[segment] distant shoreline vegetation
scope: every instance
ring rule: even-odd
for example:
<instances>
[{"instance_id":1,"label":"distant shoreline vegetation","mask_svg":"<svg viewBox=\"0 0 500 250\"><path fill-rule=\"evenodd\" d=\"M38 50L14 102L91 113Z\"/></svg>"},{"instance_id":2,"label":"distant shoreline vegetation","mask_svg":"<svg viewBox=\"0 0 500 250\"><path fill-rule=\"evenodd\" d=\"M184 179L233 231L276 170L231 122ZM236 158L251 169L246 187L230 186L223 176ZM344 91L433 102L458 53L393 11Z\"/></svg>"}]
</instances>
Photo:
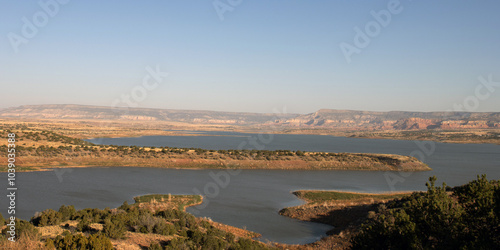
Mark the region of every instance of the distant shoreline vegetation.
<instances>
[{"instance_id":1,"label":"distant shoreline vegetation","mask_svg":"<svg viewBox=\"0 0 500 250\"><path fill-rule=\"evenodd\" d=\"M413 157L390 154L310 152L285 150L211 150L195 148L147 147L107 145L98 145L79 139L61 135L51 131L31 132L17 131L19 142L16 149L21 160L22 158L21 170L31 171L52 168L95 166L130 166L176 168L218 169L261 169L314 170L358 170L381 171L426 171L431 169L425 164ZM6 150L6 145L1 145L0 150ZM7 171L4 167L0 167L0 171ZM3 131L4 134L11 131Z\"/></svg>"}]
</instances>

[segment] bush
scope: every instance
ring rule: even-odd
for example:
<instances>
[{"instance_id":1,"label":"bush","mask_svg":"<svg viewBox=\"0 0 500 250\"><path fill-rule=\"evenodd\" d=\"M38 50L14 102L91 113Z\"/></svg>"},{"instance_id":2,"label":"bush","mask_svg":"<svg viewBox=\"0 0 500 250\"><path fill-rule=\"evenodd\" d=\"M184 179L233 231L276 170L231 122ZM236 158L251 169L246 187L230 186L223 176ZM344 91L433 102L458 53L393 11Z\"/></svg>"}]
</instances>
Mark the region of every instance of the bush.
<instances>
[{"instance_id":1,"label":"bush","mask_svg":"<svg viewBox=\"0 0 500 250\"><path fill-rule=\"evenodd\" d=\"M163 218L154 216L148 212L145 212L140 215L136 221L135 220L133 226L138 232L145 233L152 233L164 235L173 235L177 231L174 225L167 223Z\"/></svg>"},{"instance_id":2,"label":"bush","mask_svg":"<svg viewBox=\"0 0 500 250\"><path fill-rule=\"evenodd\" d=\"M39 239L40 235L39 231L38 230L34 225L27 221L18 219L16 217L15 224L16 224L15 229L16 238L18 239L24 237L31 239L35 239L35 240ZM2 230L2 234L10 236L7 232L8 230L9 232L9 227L7 227Z\"/></svg>"},{"instance_id":3,"label":"bush","mask_svg":"<svg viewBox=\"0 0 500 250\"><path fill-rule=\"evenodd\" d=\"M153 232L153 227L158 223L157 219L160 220L160 218L157 218L152 215L149 213L144 213L139 216L137 227L144 233L149 233Z\"/></svg>"},{"instance_id":4,"label":"bush","mask_svg":"<svg viewBox=\"0 0 500 250\"><path fill-rule=\"evenodd\" d=\"M108 217L109 213L109 211L102 210L100 209L95 209L88 208L80 210L79 210L70 218L74 220L78 219L87 218L93 223L101 223Z\"/></svg>"},{"instance_id":5,"label":"bush","mask_svg":"<svg viewBox=\"0 0 500 250\"><path fill-rule=\"evenodd\" d=\"M61 215L61 219L62 221L66 221L70 219L75 215L76 211L73 205L67 206L63 205L59 208L59 212Z\"/></svg>"},{"instance_id":6,"label":"bush","mask_svg":"<svg viewBox=\"0 0 500 250\"><path fill-rule=\"evenodd\" d=\"M62 214L52 209L47 209L37 216L37 215L31 218L31 222L36 226L41 226L39 227L48 226L57 225L61 223L63 218Z\"/></svg>"},{"instance_id":7,"label":"bush","mask_svg":"<svg viewBox=\"0 0 500 250\"><path fill-rule=\"evenodd\" d=\"M170 240L167 245L165 249L176 249L174 250L181 249L197 249L199 248L195 246L194 242L191 241L184 238L175 238L171 240Z\"/></svg>"},{"instance_id":8,"label":"bush","mask_svg":"<svg viewBox=\"0 0 500 250\"><path fill-rule=\"evenodd\" d=\"M126 227L124 222L118 219L112 218L111 220L109 219L105 220L103 231L106 236L110 238L117 239L123 238L126 231Z\"/></svg>"},{"instance_id":9,"label":"bush","mask_svg":"<svg viewBox=\"0 0 500 250\"><path fill-rule=\"evenodd\" d=\"M91 230L90 224L93 223L86 217L82 219L77 223L76 230L82 232L86 232Z\"/></svg>"},{"instance_id":10,"label":"bush","mask_svg":"<svg viewBox=\"0 0 500 250\"><path fill-rule=\"evenodd\" d=\"M171 224L166 223L163 219L159 219L153 228L153 233L164 235L166 235L166 236L175 234L176 231L174 226Z\"/></svg>"},{"instance_id":11,"label":"bush","mask_svg":"<svg viewBox=\"0 0 500 250\"><path fill-rule=\"evenodd\" d=\"M109 250L114 248L109 238L101 234L94 234L87 237L81 234L72 235L72 234L67 233L62 235L57 236L54 240L47 240L46 245L47 248L52 249L51 246L53 246L57 249L65 250L68 249L90 249Z\"/></svg>"},{"instance_id":12,"label":"bush","mask_svg":"<svg viewBox=\"0 0 500 250\"><path fill-rule=\"evenodd\" d=\"M129 211L131 209L131 205L129 205L127 201L123 201L125 202L118 208L125 211Z\"/></svg>"},{"instance_id":13,"label":"bush","mask_svg":"<svg viewBox=\"0 0 500 250\"><path fill-rule=\"evenodd\" d=\"M152 242L148 248L148 250L161 250L163 249L159 243L153 242Z\"/></svg>"},{"instance_id":14,"label":"bush","mask_svg":"<svg viewBox=\"0 0 500 250\"><path fill-rule=\"evenodd\" d=\"M109 238L104 235L100 234L94 234L90 236L89 235L88 241L89 239L89 249L103 250L112 249L113 249L113 246Z\"/></svg>"}]
</instances>

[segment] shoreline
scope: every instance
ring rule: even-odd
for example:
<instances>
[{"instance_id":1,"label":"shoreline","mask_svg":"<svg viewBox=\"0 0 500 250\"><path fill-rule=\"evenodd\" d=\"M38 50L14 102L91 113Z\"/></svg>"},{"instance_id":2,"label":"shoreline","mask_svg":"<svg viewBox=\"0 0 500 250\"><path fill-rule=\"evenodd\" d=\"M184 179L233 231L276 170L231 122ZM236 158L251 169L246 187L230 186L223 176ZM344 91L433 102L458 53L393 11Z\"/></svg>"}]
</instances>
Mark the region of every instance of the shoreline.
<instances>
[{"instance_id":1,"label":"shoreline","mask_svg":"<svg viewBox=\"0 0 500 250\"><path fill-rule=\"evenodd\" d=\"M141 164L117 163L112 165L92 164L70 164L62 166L60 165L52 165L40 166L40 164L33 165L29 164L25 164L18 166L21 168L30 168L28 169L24 169L16 170L16 172L36 172L53 171L56 169L81 168L115 168L126 167L149 168L185 170L266 170L289 171L356 171L379 172L383 171L398 172L413 172L432 171L432 169L425 164L418 167L422 169L415 169L401 170L396 167L393 169L388 169L387 166L376 166L372 168L364 167L366 168L352 167L331 167L327 168L309 167L285 167L265 165L264 164L247 166L228 167L224 165L217 167L213 164L208 165L188 166L184 167L180 166L164 166ZM7 172L7 169L0 169L0 172Z\"/></svg>"},{"instance_id":2,"label":"shoreline","mask_svg":"<svg viewBox=\"0 0 500 250\"><path fill-rule=\"evenodd\" d=\"M417 141L429 141L445 143L468 144L487 144L500 145L500 128L466 128L444 129L376 129L372 130L337 128L333 127L325 128L316 128L282 127L275 129L265 126L251 126L219 124L197 124L182 122L159 121L149 122L146 128L143 121L103 120L89 119L82 119L16 118L3 117L0 121L0 125L11 127L22 123L28 131L51 131L66 136L82 139L110 138L152 136L217 136L213 135L194 133L199 131L210 132L233 132L249 134L268 133L290 135L325 135L346 138L377 139ZM225 137L234 135L221 135Z\"/></svg>"},{"instance_id":3,"label":"shoreline","mask_svg":"<svg viewBox=\"0 0 500 250\"><path fill-rule=\"evenodd\" d=\"M286 207L280 210L279 214L286 217L303 221L319 223L329 225L334 227L330 231L326 232L327 236L319 240L312 243L301 245L289 245L294 249L308 249L312 248L331 249L350 249L351 244L350 240L356 233L358 228L371 211L375 210L378 205L397 199L417 191L380 192L376 193L371 193L331 190L297 190L292 192L298 199L307 203L298 206Z\"/></svg>"},{"instance_id":4,"label":"shoreline","mask_svg":"<svg viewBox=\"0 0 500 250\"><path fill-rule=\"evenodd\" d=\"M353 134L358 131L341 131L339 132L335 131L323 133L306 133L302 132L296 133L293 131L288 132L280 131L272 131L271 134L280 135L314 135L329 136L343 138L368 139L393 140L398 141L430 141L438 143L457 144L485 144L500 145L500 140L491 142L482 140L468 140L470 141L462 140L442 140L430 138L408 138L392 136L360 135ZM174 134L166 133L168 134L158 133L159 134L137 135L130 135L124 134L108 136L85 138L83 140L109 139L124 138L137 138L147 136L216 136L239 137L244 137L246 136L226 135L217 135L198 133L184 133ZM240 130L235 130L230 132L256 135L263 132ZM208 132L228 132L224 130L214 130ZM390 132L394 133L403 132L407 132L407 130L401 131L395 130ZM379 133L385 131L373 131ZM412 133L417 131L408 130ZM459 133L463 131L455 131ZM367 131L361 131L362 133Z\"/></svg>"},{"instance_id":5,"label":"shoreline","mask_svg":"<svg viewBox=\"0 0 500 250\"><path fill-rule=\"evenodd\" d=\"M115 249L148 249L152 242L159 244L176 244L170 242L187 237L192 237L189 232L197 231L200 235L208 234L208 230L219 230L224 234L214 235L212 231L212 236L221 237L233 236L228 238L222 238L235 245L237 239L243 238L259 246L267 246L266 244L257 240L261 235L255 232L248 230L213 221L209 218L197 217L185 211L187 207L198 205L203 202L203 196L199 195L173 194L168 194L146 194L133 197L134 203L130 204L124 202L121 206L110 209L83 208L72 212L76 214L81 211L89 211L92 216L88 225L88 229L77 229L83 218L68 218L62 219L61 211L43 212L52 216L50 221L45 221L42 225L29 222L40 233L38 238L34 237L27 239L33 243L43 247L48 239L57 241L57 237L64 236L65 232L73 235L80 234L85 236L100 233L106 234L110 243ZM104 213L112 217L118 214L124 215L115 219L127 224L127 215L137 216L134 210L149 211L149 217L144 212L137 217L138 222L134 227L126 226L118 237L108 236L106 230L106 222L101 219L96 219ZM181 211L180 213L172 212L175 210ZM62 205L68 207L72 205ZM163 220L163 224L158 222ZM173 211L168 213L164 211Z\"/></svg>"}]
</instances>

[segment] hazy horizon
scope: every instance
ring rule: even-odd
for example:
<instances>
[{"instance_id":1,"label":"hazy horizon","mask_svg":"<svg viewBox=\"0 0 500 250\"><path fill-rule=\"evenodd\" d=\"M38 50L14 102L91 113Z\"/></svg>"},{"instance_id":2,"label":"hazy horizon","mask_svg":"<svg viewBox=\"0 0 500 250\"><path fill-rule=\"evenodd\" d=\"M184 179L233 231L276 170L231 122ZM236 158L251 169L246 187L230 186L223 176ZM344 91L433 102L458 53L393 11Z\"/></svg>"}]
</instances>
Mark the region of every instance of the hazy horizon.
<instances>
[{"instance_id":1,"label":"hazy horizon","mask_svg":"<svg viewBox=\"0 0 500 250\"><path fill-rule=\"evenodd\" d=\"M42 104L73 104L103 106L122 106L150 108L265 113L286 109L287 113L307 114L322 109L352 110L385 112L390 111L437 112L441 111L500 112L500 35L498 31L500 3L495 1L474 2L464 1L423 2L418 1L343 2L267 1L221 1L193 2L188 1L116 2L43 0L22 2L3 1L0 18L0 83L4 88L4 95L0 102L0 108Z\"/></svg>"},{"instance_id":2,"label":"hazy horizon","mask_svg":"<svg viewBox=\"0 0 500 250\"><path fill-rule=\"evenodd\" d=\"M367 110L341 109L324 108L304 113L288 112L282 112L287 110L285 106L285 110L275 110L275 112L262 112L240 111L227 111L221 110L199 109L181 109L183 108L177 109L165 108L143 107L118 107L97 105L79 104L72 104L68 103L58 104L48 103L46 104L31 104L12 106L13 107L0 108L0 111L6 109L11 108L15 108L25 106L51 105L73 105L94 107L98 107L121 108L128 108L151 109L180 110L193 111L197 111L220 112L224 112L247 113L252 113L271 114L275 113L288 114L297 114L302 115L311 114L323 110L349 111L360 112L405 112L426 113L443 113L450 112L445 110L433 111L426 111L392 110L383 111ZM496 113L500 112L500 111L463 111L466 113Z\"/></svg>"}]
</instances>

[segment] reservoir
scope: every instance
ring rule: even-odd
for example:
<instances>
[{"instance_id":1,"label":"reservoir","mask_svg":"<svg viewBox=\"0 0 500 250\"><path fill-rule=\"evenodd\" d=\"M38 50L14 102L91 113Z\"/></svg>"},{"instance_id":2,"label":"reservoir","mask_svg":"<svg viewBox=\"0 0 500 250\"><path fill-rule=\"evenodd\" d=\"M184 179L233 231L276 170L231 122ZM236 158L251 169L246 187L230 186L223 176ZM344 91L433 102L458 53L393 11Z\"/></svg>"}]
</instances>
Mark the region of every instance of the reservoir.
<instances>
[{"instance_id":1,"label":"reservoir","mask_svg":"<svg viewBox=\"0 0 500 250\"><path fill-rule=\"evenodd\" d=\"M299 221L279 215L278 211L285 207L303 204L290 192L301 189L337 190L366 192L376 192L414 190L425 190L425 183L429 176L438 176L438 183L445 182L450 186L461 185L475 178L479 174L487 174L488 179L500 179L500 146L488 144L450 144L430 142L348 138L317 135L258 135L254 134L209 132L201 136L151 136L132 138L109 138L88 140L95 143L117 145L160 146L213 149L235 149L239 148L272 150L281 149L309 151L384 153L407 155L414 155L429 165L434 170L423 172L400 172L280 170L246 170L229 172L225 170L188 170L132 167L106 168L80 168L60 169L52 171L17 173L17 187L16 216L28 220L34 213L49 208L58 209L61 204L74 205L77 209L86 208L94 208L117 207L125 201L132 203L134 196L155 193L190 194L204 194L204 204L186 209L197 216L208 217L215 221L247 229L262 234L261 240L296 244L313 242L323 236L331 227L323 224ZM0 199L0 211L5 217L8 205L6 199ZM7 195L6 187L1 190L3 197ZM6 173L0 173L0 178L7 179Z\"/></svg>"}]
</instances>

